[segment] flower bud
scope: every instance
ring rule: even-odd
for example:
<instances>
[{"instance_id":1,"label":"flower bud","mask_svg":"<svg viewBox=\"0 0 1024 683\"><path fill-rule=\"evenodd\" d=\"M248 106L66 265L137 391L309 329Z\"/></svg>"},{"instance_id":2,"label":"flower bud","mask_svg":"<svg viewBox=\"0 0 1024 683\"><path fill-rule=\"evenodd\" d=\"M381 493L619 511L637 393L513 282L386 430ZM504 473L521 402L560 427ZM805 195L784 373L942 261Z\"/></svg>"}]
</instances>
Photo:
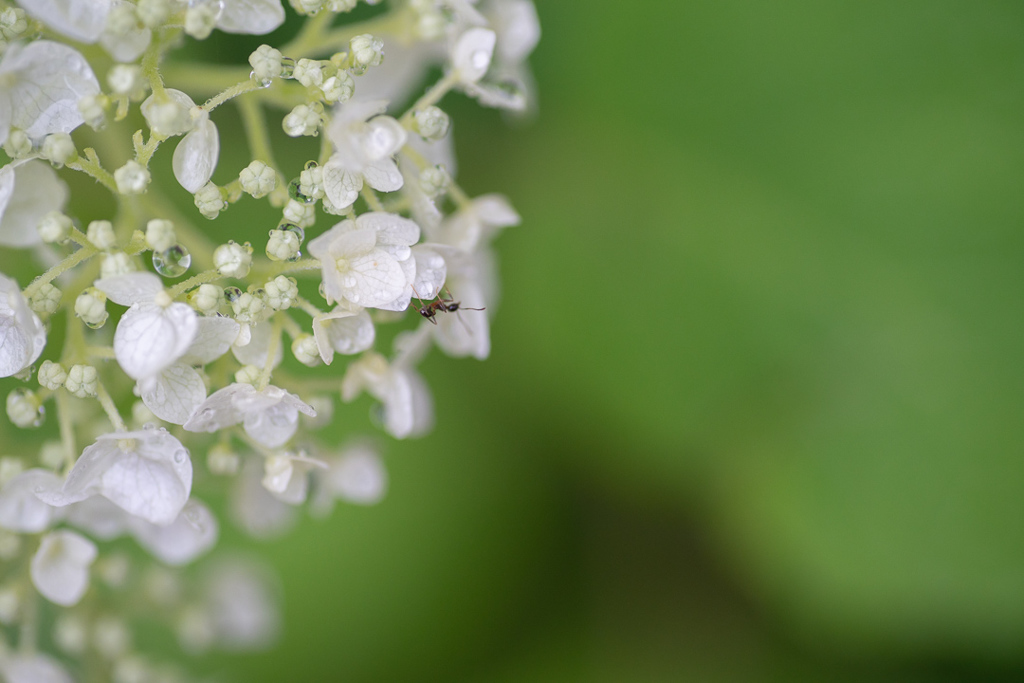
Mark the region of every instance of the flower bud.
<instances>
[{"instance_id":1,"label":"flower bud","mask_svg":"<svg viewBox=\"0 0 1024 683\"><path fill-rule=\"evenodd\" d=\"M129 4L115 4L110 10L107 16L106 27L106 31L108 35L116 39L124 39L125 36L136 30L138 22L138 18L136 14L135 7Z\"/></svg>"},{"instance_id":2,"label":"flower bud","mask_svg":"<svg viewBox=\"0 0 1024 683\"><path fill-rule=\"evenodd\" d=\"M323 179L323 167L316 165L301 171L299 178L299 193L305 197L311 199L319 199L324 196Z\"/></svg>"},{"instance_id":3,"label":"flower bud","mask_svg":"<svg viewBox=\"0 0 1024 683\"><path fill-rule=\"evenodd\" d=\"M295 224L302 228L311 227L315 222L315 205L311 203L309 204L292 199L286 205L283 211L283 217L285 221Z\"/></svg>"},{"instance_id":4,"label":"flower bud","mask_svg":"<svg viewBox=\"0 0 1024 683\"><path fill-rule=\"evenodd\" d=\"M18 159L26 157L33 153L33 146L31 141L25 132L17 129L12 129L9 134L7 139L3 146L5 152L13 159Z\"/></svg>"},{"instance_id":5,"label":"flower bud","mask_svg":"<svg viewBox=\"0 0 1024 683\"><path fill-rule=\"evenodd\" d=\"M122 251L118 251L104 255L101 264L101 277L105 278L128 274L136 271L136 267L130 256Z\"/></svg>"},{"instance_id":6,"label":"flower bud","mask_svg":"<svg viewBox=\"0 0 1024 683\"><path fill-rule=\"evenodd\" d=\"M37 377L40 385L52 391L55 391L63 386L68 377L67 371L58 363L47 360L40 367Z\"/></svg>"},{"instance_id":7,"label":"flower bud","mask_svg":"<svg viewBox=\"0 0 1024 683\"><path fill-rule=\"evenodd\" d=\"M266 248L267 257L274 261L287 261L295 259L298 256L301 244L297 234L291 230L274 229L269 232L269 239Z\"/></svg>"},{"instance_id":8,"label":"flower bud","mask_svg":"<svg viewBox=\"0 0 1024 683\"><path fill-rule=\"evenodd\" d=\"M65 133L53 133L45 137L41 149L41 155L58 168L63 167L64 164L74 160L78 156L73 142L69 134Z\"/></svg>"},{"instance_id":9,"label":"flower bud","mask_svg":"<svg viewBox=\"0 0 1024 683\"><path fill-rule=\"evenodd\" d=\"M97 396L98 384L98 374L96 368L90 365L80 364L76 364L71 367L64 383L65 388L72 394L80 398L90 398Z\"/></svg>"},{"instance_id":10,"label":"flower bud","mask_svg":"<svg viewBox=\"0 0 1024 683\"><path fill-rule=\"evenodd\" d=\"M424 139L431 140L440 140L447 134L450 124L449 116L442 110L435 106L430 106L414 112L414 130L420 134Z\"/></svg>"},{"instance_id":11,"label":"flower bud","mask_svg":"<svg viewBox=\"0 0 1024 683\"><path fill-rule=\"evenodd\" d=\"M147 222L145 237L147 246L155 252L162 252L169 249L177 243L177 239L172 221L163 219L153 219Z\"/></svg>"},{"instance_id":12,"label":"flower bud","mask_svg":"<svg viewBox=\"0 0 1024 683\"><path fill-rule=\"evenodd\" d=\"M45 316L51 315L57 311L62 297L62 291L50 283L47 283L36 288L29 297L29 305L37 314Z\"/></svg>"},{"instance_id":13,"label":"flower bud","mask_svg":"<svg viewBox=\"0 0 1024 683\"><path fill-rule=\"evenodd\" d=\"M148 27L152 29L160 28L169 17L172 11L172 0L138 0L137 9L137 13L141 21Z\"/></svg>"},{"instance_id":14,"label":"flower bud","mask_svg":"<svg viewBox=\"0 0 1024 683\"><path fill-rule=\"evenodd\" d=\"M305 104L300 104L294 108L283 119L282 126L285 133L291 137L308 136L314 135L318 130L321 120L320 112Z\"/></svg>"},{"instance_id":15,"label":"flower bud","mask_svg":"<svg viewBox=\"0 0 1024 683\"><path fill-rule=\"evenodd\" d=\"M293 354L297 360L307 366L312 367L319 365L322 361L315 338L309 334L304 334L295 338L290 346Z\"/></svg>"},{"instance_id":16,"label":"flower bud","mask_svg":"<svg viewBox=\"0 0 1024 683\"><path fill-rule=\"evenodd\" d=\"M264 284L264 289L266 293L268 305L275 310L284 310L290 308L295 302L298 296L298 287L295 279L287 277L282 274Z\"/></svg>"},{"instance_id":17,"label":"flower bud","mask_svg":"<svg viewBox=\"0 0 1024 683\"><path fill-rule=\"evenodd\" d=\"M218 14L218 10L214 3L205 3L191 7L186 11L184 29L186 34L198 40L204 40L211 34L216 25Z\"/></svg>"},{"instance_id":18,"label":"flower bud","mask_svg":"<svg viewBox=\"0 0 1024 683\"><path fill-rule=\"evenodd\" d=\"M24 471L24 464L21 459L9 456L0 457L0 488L4 487L5 485Z\"/></svg>"},{"instance_id":19,"label":"flower bud","mask_svg":"<svg viewBox=\"0 0 1024 683\"><path fill-rule=\"evenodd\" d=\"M325 4L325 8L329 11L337 13L344 12L348 12L355 8L358 0L326 0Z\"/></svg>"},{"instance_id":20,"label":"flower bud","mask_svg":"<svg viewBox=\"0 0 1024 683\"><path fill-rule=\"evenodd\" d=\"M194 204L203 216L211 220L216 218L219 214L219 212L228 207L221 188L211 181L206 183L194 196Z\"/></svg>"},{"instance_id":21,"label":"flower bud","mask_svg":"<svg viewBox=\"0 0 1024 683\"><path fill-rule=\"evenodd\" d=\"M293 78L297 80L305 86L308 87L320 86L323 82L324 78L323 68L325 62L303 58L298 60L293 71Z\"/></svg>"},{"instance_id":22,"label":"flower bud","mask_svg":"<svg viewBox=\"0 0 1024 683\"><path fill-rule=\"evenodd\" d=\"M240 245L231 241L226 244L217 247L213 255L214 265L223 276L242 279L248 274L252 259L252 248L248 244Z\"/></svg>"},{"instance_id":23,"label":"flower bud","mask_svg":"<svg viewBox=\"0 0 1024 683\"><path fill-rule=\"evenodd\" d=\"M239 468L240 457L226 444L218 444L210 448L207 455L207 468L213 474L225 476L230 476L236 474Z\"/></svg>"},{"instance_id":24,"label":"flower bud","mask_svg":"<svg viewBox=\"0 0 1024 683\"><path fill-rule=\"evenodd\" d=\"M115 171L113 175L117 186L118 192L123 195L131 195L144 193L150 182L151 178L150 172L137 162L133 160L129 160L120 168Z\"/></svg>"},{"instance_id":25,"label":"flower bud","mask_svg":"<svg viewBox=\"0 0 1024 683\"><path fill-rule=\"evenodd\" d=\"M275 189L277 180L275 171L263 161L255 160L240 172L239 178L242 189L255 198L264 197Z\"/></svg>"},{"instance_id":26,"label":"flower bud","mask_svg":"<svg viewBox=\"0 0 1024 683\"><path fill-rule=\"evenodd\" d=\"M332 103L338 103L347 101L353 96L355 84L353 78L346 72L339 72L339 73L324 80L321 86L325 102Z\"/></svg>"},{"instance_id":27,"label":"flower bud","mask_svg":"<svg viewBox=\"0 0 1024 683\"><path fill-rule=\"evenodd\" d=\"M262 298L249 292L244 292L237 298L231 302L232 310L237 321L241 323L256 323L262 320L265 308L265 304Z\"/></svg>"},{"instance_id":28,"label":"flower bud","mask_svg":"<svg viewBox=\"0 0 1024 683\"><path fill-rule=\"evenodd\" d=\"M72 222L70 218L58 211L51 211L43 216L36 227L43 242L48 243L63 243L68 239L71 233L72 226Z\"/></svg>"},{"instance_id":29,"label":"flower bud","mask_svg":"<svg viewBox=\"0 0 1024 683\"><path fill-rule=\"evenodd\" d=\"M353 71L358 74L364 72L369 66L379 66L384 60L384 45L383 40L370 34L361 34L352 38L349 43L353 67Z\"/></svg>"},{"instance_id":30,"label":"flower bud","mask_svg":"<svg viewBox=\"0 0 1024 683\"><path fill-rule=\"evenodd\" d=\"M291 0L292 5L298 13L311 15L317 13L322 10L324 4L323 0Z\"/></svg>"},{"instance_id":31,"label":"flower bud","mask_svg":"<svg viewBox=\"0 0 1024 683\"><path fill-rule=\"evenodd\" d=\"M109 105L109 98L101 93L96 95L87 95L81 98L77 103L77 107L84 120L85 123L95 130L101 129L106 123L106 110Z\"/></svg>"},{"instance_id":32,"label":"flower bud","mask_svg":"<svg viewBox=\"0 0 1024 683\"><path fill-rule=\"evenodd\" d=\"M420 187L427 196L433 198L441 195L448 189L451 179L443 165L437 165L439 166L429 167L421 171L419 178Z\"/></svg>"},{"instance_id":33,"label":"flower bud","mask_svg":"<svg viewBox=\"0 0 1024 683\"><path fill-rule=\"evenodd\" d=\"M105 307L107 298L103 292L93 287L89 287L76 298L74 311L76 315L91 328L101 327L107 321L108 313Z\"/></svg>"},{"instance_id":34,"label":"flower bud","mask_svg":"<svg viewBox=\"0 0 1024 683\"><path fill-rule=\"evenodd\" d=\"M4 40L11 41L19 39L23 34L27 32L29 25L27 16L24 10L7 8L0 11L0 35Z\"/></svg>"},{"instance_id":35,"label":"flower bud","mask_svg":"<svg viewBox=\"0 0 1024 683\"><path fill-rule=\"evenodd\" d=\"M239 383L254 385L258 382L261 374L261 369L253 365L245 365L234 374L235 381Z\"/></svg>"},{"instance_id":36,"label":"flower bud","mask_svg":"<svg viewBox=\"0 0 1024 683\"><path fill-rule=\"evenodd\" d=\"M144 95L146 82L139 65L119 64L111 68L107 76L107 81L112 91L116 94L130 97L132 99L139 99Z\"/></svg>"},{"instance_id":37,"label":"flower bud","mask_svg":"<svg viewBox=\"0 0 1024 683\"><path fill-rule=\"evenodd\" d=\"M215 285L209 284L203 284L191 293L189 300L190 304L198 311L205 314L211 314L216 313L224 302L224 294L223 289Z\"/></svg>"},{"instance_id":38,"label":"flower bud","mask_svg":"<svg viewBox=\"0 0 1024 683\"><path fill-rule=\"evenodd\" d=\"M190 106L186 103L165 92L162 96L152 95L143 102L140 109L152 132L160 137L169 137L184 134L192 128L193 123Z\"/></svg>"},{"instance_id":39,"label":"flower bud","mask_svg":"<svg viewBox=\"0 0 1024 683\"><path fill-rule=\"evenodd\" d=\"M258 80L268 84L274 78L281 77L283 72L283 56L280 51L268 45L264 44L258 48L249 56L248 60L253 70L253 76Z\"/></svg>"},{"instance_id":40,"label":"flower bud","mask_svg":"<svg viewBox=\"0 0 1024 683\"><path fill-rule=\"evenodd\" d=\"M8 395L6 401L6 411L11 423L20 428L38 427L42 422L43 411L41 402L36 394L31 390L21 388L11 391Z\"/></svg>"},{"instance_id":41,"label":"flower bud","mask_svg":"<svg viewBox=\"0 0 1024 683\"><path fill-rule=\"evenodd\" d=\"M104 220L97 220L89 223L86 234L88 239L93 246L102 251L107 251L117 247L117 239L111 222Z\"/></svg>"}]
</instances>

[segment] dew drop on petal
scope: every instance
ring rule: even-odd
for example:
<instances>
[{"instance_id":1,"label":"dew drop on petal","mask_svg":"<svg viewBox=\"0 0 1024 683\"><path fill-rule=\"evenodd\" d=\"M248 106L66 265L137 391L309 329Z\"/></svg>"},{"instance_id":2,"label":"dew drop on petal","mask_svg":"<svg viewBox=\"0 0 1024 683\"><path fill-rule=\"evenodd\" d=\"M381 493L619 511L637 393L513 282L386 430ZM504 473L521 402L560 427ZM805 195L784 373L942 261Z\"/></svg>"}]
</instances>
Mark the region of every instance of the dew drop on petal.
<instances>
[{"instance_id":1,"label":"dew drop on petal","mask_svg":"<svg viewBox=\"0 0 1024 683\"><path fill-rule=\"evenodd\" d=\"M300 242L304 241L305 234L303 228L294 224L288 223L280 226L287 231L295 234Z\"/></svg>"},{"instance_id":2,"label":"dew drop on petal","mask_svg":"<svg viewBox=\"0 0 1024 683\"><path fill-rule=\"evenodd\" d=\"M238 287L231 286L224 289L225 299L229 302L234 302L241 296L242 292Z\"/></svg>"},{"instance_id":3,"label":"dew drop on petal","mask_svg":"<svg viewBox=\"0 0 1024 683\"><path fill-rule=\"evenodd\" d=\"M175 462L180 464L184 462L188 457L188 453L185 449L180 449L175 452L173 457Z\"/></svg>"},{"instance_id":4,"label":"dew drop on petal","mask_svg":"<svg viewBox=\"0 0 1024 683\"><path fill-rule=\"evenodd\" d=\"M283 57L281 61L282 63L282 69L281 78L292 78L294 72L295 64L295 59L287 57Z\"/></svg>"},{"instance_id":5,"label":"dew drop on petal","mask_svg":"<svg viewBox=\"0 0 1024 683\"><path fill-rule=\"evenodd\" d=\"M407 246L403 245L398 246L394 247L394 258L399 261L404 261L408 259L411 255L411 248Z\"/></svg>"},{"instance_id":6,"label":"dew drop on petal","mask_svg":"<svg viewBox=\"0 0 1024 683\"><path fill-rule=\"evenodd\" d=\"M166 277L173 278L179 277L187 271L191 264L191 256L187 249L181 244L176 244L171 247L161 252L154 252L152 258L153 265L157 272Z\"/></svg>"},{"instance_id":7,"label":"dew drop on petal","mask_svg":"<svg viewBox=\"0 0 1024 683\"><path fill-rule=\"evenodd\" d=\"M357 282L355 277L348 275L343 278L342 283L344 287L350 288L355 286Z\"/></svg>"}]
</instances>

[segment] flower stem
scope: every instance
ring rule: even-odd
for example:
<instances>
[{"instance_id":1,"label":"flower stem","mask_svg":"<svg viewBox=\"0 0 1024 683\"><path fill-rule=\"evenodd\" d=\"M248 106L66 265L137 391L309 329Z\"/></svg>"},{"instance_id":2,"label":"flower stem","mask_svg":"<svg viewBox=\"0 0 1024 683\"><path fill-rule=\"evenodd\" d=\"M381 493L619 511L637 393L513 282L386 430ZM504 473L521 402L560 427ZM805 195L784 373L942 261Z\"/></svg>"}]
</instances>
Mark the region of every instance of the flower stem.
<instances>
[{"instance_id":1,"label":"flower stem","mask_svg":"<svg viewBox=\"0 0 1024 683\"><path fill-rule=\"evenodd\" d=\"M51 282L65 272L91 257L97 255L99 252L94 246L88 245L77 250L73 253L41 275L34 279L30 285L24 290L23 294L27 300L43 286Z\"/></svg>"},{"instance_id":2,"label":"flower stem","mask_svg":"<svg viewBox=\"0 0 1024 683\"><path fill-rule=\"evenodd\" d=\"M261 89L264 85L250 78L240 82L226 89L217 95L211 98L203 105L203 109L211 112L222 104L234 98L246 93Z\"/></svg>"},{"instance_id":3,"label":"flower stem","mask_svg":"<svg viewBox=\"0 0 1024 683\"><path fill-rule=\"evenodd\" d=\"M267 354L267 359L260 375L256 388L261 391L266 388L269 383L277 353L282 341L282 330L283 322L282 318L283 314L277 314L273 319L271 334Z\"/></svg>"},{"instance_id":4,"label":"flower stem","mask_svg":"<svg viewBox=\"0 0 1024 683\"><path fill-rule=\"evenodd\" d=\"M176 298L186 291L200 285L212 282L223 277L217 269L213 269L198 274L172 287L168 292L172 299Z\"/></svg>"},{"instance_id":5,"label":"flower stem","mask_svg":"<svg viewBox=\"0 0 1024 683\"><path fill-rule=\"evenodd\" d=\"M124 432L128 431L127 426L121 417L110 395L102 383L97 382L97 397L109 420L116 431Z\"/></svg>"}]
</instances>

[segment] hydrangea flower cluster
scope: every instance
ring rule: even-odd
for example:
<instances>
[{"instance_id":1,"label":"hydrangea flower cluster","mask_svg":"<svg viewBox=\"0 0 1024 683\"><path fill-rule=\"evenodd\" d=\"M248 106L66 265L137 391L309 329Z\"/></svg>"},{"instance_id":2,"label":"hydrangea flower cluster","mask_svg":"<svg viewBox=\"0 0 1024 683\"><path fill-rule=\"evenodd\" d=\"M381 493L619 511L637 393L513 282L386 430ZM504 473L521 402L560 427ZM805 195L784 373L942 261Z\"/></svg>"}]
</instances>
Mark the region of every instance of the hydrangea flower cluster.
<instances>
[{"instance_id":1,"label":"hydrangea flower cluster","mask_svg":"<svg viewBox=\"0 0 1024 683\"><path fill-rule=\"evenodd\" d=\"M0 679L9 683L109 680L121 683L188 680L186 663L156 661L132 644L138 620L157 621L176 637L184 653L260 648L272 641L277 628L275 594L264 570L250 559L214 557L205 569L182 571L215 547L222 522L193 489L215 497L223 490L229 520L258 538L286 531L302 507L326 515L337 502L375 504L388 488L378 440L372 435L351 435L343 442L317 434L343 405L367 393L380 431L397 439L423 435L434 421L431 394L416 366L434 345L452 357L487 358L497 289L491 241L521 219L502 195L467 196L457 181L451 120L439 105L451 90L515 115L531 112L535 98L526 60L540 36L532 0L398 0L366 10L363 21L350 21L353 0L238 0L0 0L0 141L7 158L0 175L0 376L6 385L6 415L26 437L6 440L0 456ZM275 46L255 39L247 63L213 65L187 61L192 41L216 41L222 32L264 37L290 18L297 31ZM220 106L230 103L240 114L251 163L233 170L220 167ZM304 138L319 137L319 152L295 168L277 164L270 128L276 120L298 149L314 149ZM80 207L65 180L83 174L112 199L113 214L94 217L95 203ZM232 223L234 204L265 202L267 223ZM155 183L161 162L170 166L176 185ZM146 556L124 552L123 537L143 548ZM179 197L190 197L195 209L179 210Z\"/></svg>"}]
</instances>

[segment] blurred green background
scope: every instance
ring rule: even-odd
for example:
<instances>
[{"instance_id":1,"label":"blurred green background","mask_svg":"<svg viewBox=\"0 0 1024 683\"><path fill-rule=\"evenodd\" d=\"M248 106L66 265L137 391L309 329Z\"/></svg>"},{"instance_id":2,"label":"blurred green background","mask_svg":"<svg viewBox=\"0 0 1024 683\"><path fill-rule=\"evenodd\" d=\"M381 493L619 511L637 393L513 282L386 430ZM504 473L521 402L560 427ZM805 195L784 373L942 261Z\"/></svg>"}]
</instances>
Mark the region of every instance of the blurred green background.
<instances>
[{"instance_id":1,"label":"blurred green background","mask_svg":"<svg viewBox=\"0 0 1024 683\"><path fill-rule=\"evenodd\" d=\"M1024 361L1024 268L1024 6L1020 2L667 0L629 3L538 0L544 36L532 60L540 91L540 117L531 125L506 127L500 116L452 96L462 181L472 193L504 191L525 218L499 240L504 295L487 363L431 356L424 368L440 414L434 434L386 449L393 487L376 509L338 508L328 522L307 521L285 540L265 546L285 585L287 624L277 650L216 663L246 681L619 681L1024 680Z\"/></svg>"},{"instance_id":2,"label":"blurred green background","mask_svg":"<svg viewBox=\"0 0 1024 683\"><path fill-rule=\"evenodd\" d=\"M452 95L461 182L473 194L503 191L525 218L498 241L504 293L487 362L431 356L423 366L439 415L431 436L387 446L390 495L374 509L339 506L329 520L305 520L283 540L257 544L227 530L224 546L259 547L282 577L286 623L279 646L262 654L201 659L200 667L238 681L617 681L1024 681L1024 305L1024 3L1005 1L648 0L640 2L537 0L544 36L532 60L540 91L540 117L521 127ZM225 145L227 175L244 165L245 147Z\"/></svg>"}]
</instances>

